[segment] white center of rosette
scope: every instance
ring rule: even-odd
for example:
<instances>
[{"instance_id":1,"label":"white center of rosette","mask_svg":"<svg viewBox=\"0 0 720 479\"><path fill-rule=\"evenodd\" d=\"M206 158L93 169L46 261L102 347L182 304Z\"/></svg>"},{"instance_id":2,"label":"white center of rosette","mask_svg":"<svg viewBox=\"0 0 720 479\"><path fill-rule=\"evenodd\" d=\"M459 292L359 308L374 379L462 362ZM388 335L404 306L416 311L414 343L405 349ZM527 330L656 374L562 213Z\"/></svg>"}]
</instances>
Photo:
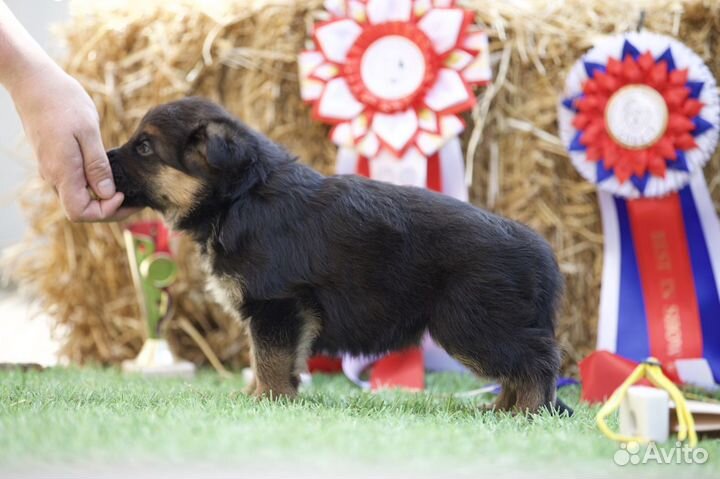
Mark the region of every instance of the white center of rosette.
<instances>
[{"instance_id":1,"label":"white center of rosette","mask_svg":"<svg viewBox=\"0 0 720 479\"><path fill-rule=\"evenodd\" d=\"M643 149L652 145L662 137L666 130L668 119L668 110L665 101L658 91L648 85L634 84L622 87L612 95L606 107L605 114L606 129L613 140L621 146L628 149Z\"/></svg>"},{"instance_id":2,"label":"white center of rosette","mask_svg":"<svg viewBox=\"0 0 720 479\"><path fill-rule=\"evenodd\" d=\"M376 40L367 48L362 57L361 64L361 78L367 89L378 98L389 100L396 100L405 98L415 93L422 84L425 74L426 68L424 55L419 46L408 38L398 35L387 35Z\"/></svg>"}]
</instances>

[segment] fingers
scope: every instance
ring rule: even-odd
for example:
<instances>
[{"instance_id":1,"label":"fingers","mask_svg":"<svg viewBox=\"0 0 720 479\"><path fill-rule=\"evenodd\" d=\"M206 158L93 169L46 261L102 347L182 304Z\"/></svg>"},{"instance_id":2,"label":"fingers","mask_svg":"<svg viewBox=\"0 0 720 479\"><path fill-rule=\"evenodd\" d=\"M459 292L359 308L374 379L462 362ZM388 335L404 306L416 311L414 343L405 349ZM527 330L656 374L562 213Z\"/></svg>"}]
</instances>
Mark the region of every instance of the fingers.
<instances>
[{"instance_id":1,"label":"fingers","mask_svg":"<svg viewBox=\"0 0 720 479\"><path fill-rule=\"evenodd\" d=\"M82 216L87 208L93 201L89 193L86 188L86 182L84 173L81 165L72 165L76 167L64 171L56 178L45 176L45 179L55 184L62 205L67 217L72 221L80 221L87 219Z\"/></svg>"},{"instance_id":2,"label":"fingers","mask_svg":"<svg viewBox=\"0 0 720 479\"><path fill-rule=\"evenodd\" d=\"M87 182L98 197L103 200L109 200L115 195L116 190L111 169L97 126L93 125L83 129L77 137L83 158L84 172Z\"/></svg>"},{"instance_id":3,"label":"fingers","mask_svg":"<svg viewBox=\"0 0 720 479\"><path fill-rule=\"evenodd\" d=\"M99 200L99 207L101 214L100 220L104 221L115 220L114 216L118 213L122 204L124 200L124 195L120 192L116 192L112 197L106 200Z\"/></svg>"},{"instance_id":4,"label":"fingers","mask_svg":"<svg viewBox=\"0 0 720 479\"><path fill-rule=\"evenodd\" d=\"M62 145L57 145L53 156L39 155L41 176L55 187L66 215L70 221L77 222L118 221L136 212L132 209L120 209L124 198L122 193L116 192L109 164L97 132L89 131ZM106 191L102 191L104 197L97 191L102 190L103 182L109 180L112 194L108 195ZM92 190L88 189L89 184Z\"/></svg>"},{"instance_id":5,"label":"fingers","mask_svg":"<svg viewBox=\"0 0 720 479\"><path fill-rule=\"evenodd\" d=\"M103 221L119 221L123 220L132 215L140 211L143 208L120 207L119 209L105 218Z\"/></svg>"},{"instance_id":6,"label":"fingers","mask_svg":"<svg viewBox=\"0 0 720 479\"><path fill-rule=\"evenodd\" d=\"M94 200L87 189L84 172L80 168L67 176L56 186L62 205L67 217L72 221L77 222L87 222L110 220L120 207L124 199L124 195L118 191L108 199Z\"/></svg>"}]
</instances>

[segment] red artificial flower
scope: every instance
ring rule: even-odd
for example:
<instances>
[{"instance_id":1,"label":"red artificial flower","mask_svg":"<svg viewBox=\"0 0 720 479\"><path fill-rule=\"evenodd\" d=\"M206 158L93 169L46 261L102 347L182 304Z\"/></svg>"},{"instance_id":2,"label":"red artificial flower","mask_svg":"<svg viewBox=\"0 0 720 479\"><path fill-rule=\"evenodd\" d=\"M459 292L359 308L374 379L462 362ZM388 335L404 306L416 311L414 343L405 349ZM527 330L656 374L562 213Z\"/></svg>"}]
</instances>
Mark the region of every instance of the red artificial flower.
<instances>
[{"instance_id":1,"label":"red artificial flower","mask_svg":"<svg viewBox=\"0 0 720 479\"><path fill-rule=\"evenodd\" d=\"M695 126L692 119L700 113L704 103L690 97L690 90L687 85L688 69L677 69L669 72L666 60L655 60L649 51L635 58L628 53L622 61L613 58L609 58L605 71L595 70L593 76L583 83L583 96L574 103L578 111L572 122L573 126L582 133L579 142L586 147L587 160L596 162L602 160L606 169L612 169L621 185L633 176L642 177L648 172L657 177L665 177L668 162L677 160L676 150L689 150L697 147L692 133ZM628 85L641 85L652 88L661 96L667 109L667 119L664 131L650 142L639 147L630 147L614 138L607 125L607 108L616 93Z\"/></svg>"}]
</instances>

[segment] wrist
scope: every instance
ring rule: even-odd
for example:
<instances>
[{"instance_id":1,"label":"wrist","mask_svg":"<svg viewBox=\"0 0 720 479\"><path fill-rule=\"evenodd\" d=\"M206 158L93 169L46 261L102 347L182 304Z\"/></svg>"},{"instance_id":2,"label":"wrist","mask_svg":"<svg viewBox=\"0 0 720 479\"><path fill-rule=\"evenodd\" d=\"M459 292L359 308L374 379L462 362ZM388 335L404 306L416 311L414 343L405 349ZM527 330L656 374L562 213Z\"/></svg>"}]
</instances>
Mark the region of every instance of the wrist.
<instances>
[{"instance_id":1,"label":"wrist","mask_svg":"<svg viewBox=\"0 0 720 479\"><path fill-rule=\"evenodd\" d=\"M38 78L42 78L59 68L43 51L35 52L19 53L12 63L7 63L13 66L5 71L4 71L0 81L10 94L14 100L21 96L23 92L28 89L28 84Z\"/></svg>"},{"instance_id":2,"label":"wrist","mask_svg":"<svg viewBox=\"0 0 720 479\"><path fill-rule=\"evenodd\" d=\"M30 78L35 77L41 72L46 73L51 67L59 68L16 19L4 3L0 0L0 85L4 86L13 96L19 93Z\"/></svg>"}]
</instances>

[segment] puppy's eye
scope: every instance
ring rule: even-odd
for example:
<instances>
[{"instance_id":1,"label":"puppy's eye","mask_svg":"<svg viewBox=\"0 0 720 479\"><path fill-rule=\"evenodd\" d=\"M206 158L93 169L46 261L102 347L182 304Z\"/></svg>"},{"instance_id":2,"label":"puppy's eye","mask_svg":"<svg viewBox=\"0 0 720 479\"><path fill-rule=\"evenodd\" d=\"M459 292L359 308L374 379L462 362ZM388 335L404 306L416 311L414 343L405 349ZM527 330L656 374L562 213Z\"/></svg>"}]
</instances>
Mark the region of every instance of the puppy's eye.
<instances>
[{"instance_id":1,"label":"puppy's eye","mask_svg":"<svg viewBox=\"0 0 720 479\"><path fill-rule=\"evenodd\" d=\"M135 146L135 148L138 154L142 156L147 156L152 154L153 152L152 148L149 141L147 140L143 140Z\"/></svg>"}]
</instances>

